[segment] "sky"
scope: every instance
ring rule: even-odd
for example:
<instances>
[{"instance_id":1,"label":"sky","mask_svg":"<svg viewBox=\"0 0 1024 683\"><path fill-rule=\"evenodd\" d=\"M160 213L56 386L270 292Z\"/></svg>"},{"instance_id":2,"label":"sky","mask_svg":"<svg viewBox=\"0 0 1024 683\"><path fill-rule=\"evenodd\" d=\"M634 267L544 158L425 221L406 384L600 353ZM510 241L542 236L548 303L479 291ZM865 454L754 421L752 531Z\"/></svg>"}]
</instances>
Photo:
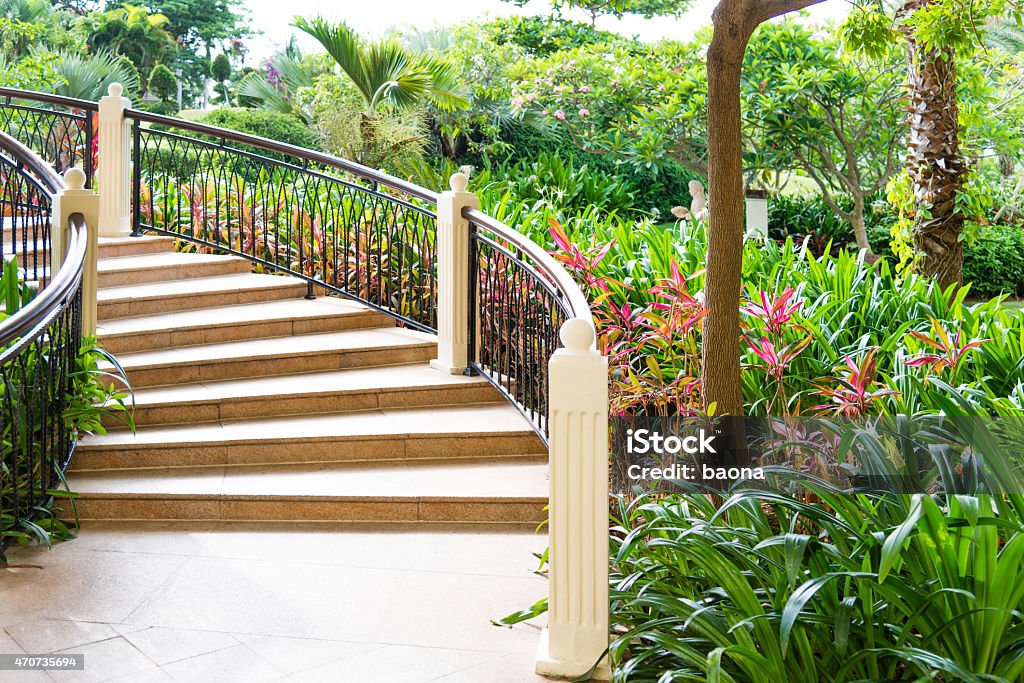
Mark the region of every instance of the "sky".
<instances>
[{"instance_id":1,"label":"sky","mask_svg":"<svg viewBox=\"0 0 1024 683\"><path fill-rule=\"evenodd\" d=\"M331 19L344 21L362 33L381 35L393 26L415 26L419 28L454 25L468 19L515 14L546 14L550 7L549 0L532 0L522 9L501 0L337 0L333 2L322 0L242 0L249 13L251 25L263 33L250 41L250 61L260 61L286 42L295 30L290 24L296 15L314 16L319 14ZM611 16L598 19L598 27L650 40L666 37L686 40L701 26L710 23L712 10L718 0L696 0L693 9L680 19L626 17L620 21ZM848 0L828 0L809 10L809 21L818 22L844 16L849 6ZM311 49L319 47L312 39L304 36L299 45Z\"/></svg>"}]
</instances>

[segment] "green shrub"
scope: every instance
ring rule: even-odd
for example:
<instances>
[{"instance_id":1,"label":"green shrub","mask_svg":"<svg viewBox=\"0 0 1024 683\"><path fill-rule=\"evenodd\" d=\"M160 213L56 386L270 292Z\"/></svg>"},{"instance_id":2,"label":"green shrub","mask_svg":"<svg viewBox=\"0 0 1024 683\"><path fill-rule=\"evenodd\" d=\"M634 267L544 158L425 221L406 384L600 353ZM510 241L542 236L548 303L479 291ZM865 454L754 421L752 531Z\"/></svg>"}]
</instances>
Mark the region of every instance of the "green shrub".
<instances>
[{"instance_id":1,"label":"green shrub","mask_svg":"<svg viewBox=\"0 0 1024 683\"><path fill-rule=\"evenodd\" d=\"M149 92L164 102L166 102L176 99L177 93L178 80L166 65L162 64L157 64L153 69L147 80L147 87Z\"/></svg>"},{"instance_id":2,"label":"green shrub","mask_svg":"<svg viewBox=\"0 0 1024 683\"><path fill-rule=\"evenodd\" d=\"M1024 604L1024 496L1001 497L870 494L851 495L808 480L804 482L820 502L814 505L787 496L751 493L734 494L718 509L708 497L696 494L621 504L612 539L612 620L622 634L610 646L616 681L647 683L674 681L790 682L797 683L917 680L970 681L1020 681L1024 671L1020 614Z\"/></svg>"},{"instance_id":3,"label":"green shrub","mask_svg":"<svg viewBox=\"0 0 1024 683\"><path fill-rule=\"evenodd\" d=\"M1015 227L991 226L979 230L972 241L965 247L963 276L963 280L972 284L971 297L986 298L1003 294L1014 296L1024 296L1024 230Z\"/></svg>"},{"instance_id":4,"label":"green shrub","mask_svg":"<svg viewBox=\"0 0 1024 683\"><path fill-rule=\"evenodd\" d=\"M497 18L482 24L480 28L489 40L498 45L514 44L533 56L543 57L562 50L604 43L623 41L622 37L610 32L597 29L588 24L553 16L512 16Z\"/></svg>"},{"instance_id":5,"label":"green shrub","mask_svg":"<svg viewBox=\"0 0 1024 683\"><path fill-rule=\"evenodd\" d=\"M855 241L851 224L826 204L820 195L790 195L775 193L770 196L768 202L769 224L769 235L774 238L813 236L824 241L831 240L837 245L842 246ZM885 230L885 235L896 218L881 194L867 200L865 211L865 226L869 234L869 243L872 231ZM843 210L852 210L853 199L845 196L838 202Z\"/></svg>"},{"instance_id":6,"label":"green shrub","mask_svg":"<svg viewBox=\"0 0 1024 683\"><path fill-rule=\"evenodd\" d=\"M281 113L254 109L222 108L213 110L199 118L198 122L225 128L286 143L305 148L317 149L317 138L312 130L295 117Z\"/></svg>"}]
</instances>

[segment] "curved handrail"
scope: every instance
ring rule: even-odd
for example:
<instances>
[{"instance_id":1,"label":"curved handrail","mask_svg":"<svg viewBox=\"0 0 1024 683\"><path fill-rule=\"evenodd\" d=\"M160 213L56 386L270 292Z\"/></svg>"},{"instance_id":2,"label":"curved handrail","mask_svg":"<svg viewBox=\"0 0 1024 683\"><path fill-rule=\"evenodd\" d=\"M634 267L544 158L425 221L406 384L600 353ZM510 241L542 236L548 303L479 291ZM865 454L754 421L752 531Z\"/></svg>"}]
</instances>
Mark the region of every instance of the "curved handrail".
<instances>
[{"instance_id":1,"label":"curved handrail","mask_svg":"<svg viewBox=\"0 0 1024 683\"><path fill-rule=\"evenodd\" d=\"M53 274L47 286L28 304L0 324L0 349L22 338L30 337L32 332L45 323L66 304L69 298L77 289L82 279L85 261L87 242L82 233L85 229L84 218L81 214L72 214L69 220L72 230L67 256L57 273ZM32 172L36 180L52 196L66 187L64 180L45 162L25 146L5 133L0 132L0 149L7 153L19 163L22 168ZM18 344L0 353L1 360L16 352Z\"/></svg>"},{"instance_id":2,"label":"curved handrail","mask_svg":"<svg viewBox=\"0 0 1024 683\"><path fill-rule=\"evenodd\" d=\"M52 195L65 187L64 181L58 173L51 166L25 145L4 132L0 131L0 149L9 152L10 156L18 162L35 176L34 180L40 181L40 186Z\"/></svg>"},{"instance_id":3,"label":"curved handrail","mask_svg":"<svg viewBox=\"0 0 1024 683\"><path fill-rule=\"evenodd\" d=\"M463 217L479 227L484 228L503 240L513 245L530 258L536 269L548 279L566 305L571 317L581 317L589 321L593 327L593 322L589 302L580 288L561 264L544 249L524 235L479 210L467 208L463 210Z\"/></svg>"},{"instance_id":4,"label":"curved handrail","mask_svg":"<svg viewBox=\"0 0 1024 683\"><path fill-rule=\"evenodd\" d=\"M96 102L47 93L43 93L10 88L0 87L0 97L40 102L90 111L98 111L98 105Z\"/></svg>"},{"instance_id":5,"label":"curved handrail","mask_svg":"<svg viewBox=\"0 0 1024 683\"><path fill-rule=\"evenodd\" d=\"M67 256L57 275L53 277L49 283L31 302L0 324L0 347L5 349L0 354L0 362L20 351L20 345L14 342L20 340L29 341L36 330L46 325L54 315L60 312L77 290L82 280L87 249L86 228L83 215L79 213L69 215L70 239ZM5 347L14 343L9 349Z\"/></svg>"},{"instance_id":6,"label":"curved handrail","mask_svg":"<svg viewBox=\"0 0 1024 683\"><path fill-rule=\"evenodd\" d=\"M417 198L436 204L438 197L437 193L378 170L329 154L312 150L281 142L224 128L129 108L125 113L127 117L153 124L163 125L200 134L215 136L228 141L253 147L274 153L287 155L306 161L341 170L371 182L386 186Z\"/></svg>"}]
</instances>

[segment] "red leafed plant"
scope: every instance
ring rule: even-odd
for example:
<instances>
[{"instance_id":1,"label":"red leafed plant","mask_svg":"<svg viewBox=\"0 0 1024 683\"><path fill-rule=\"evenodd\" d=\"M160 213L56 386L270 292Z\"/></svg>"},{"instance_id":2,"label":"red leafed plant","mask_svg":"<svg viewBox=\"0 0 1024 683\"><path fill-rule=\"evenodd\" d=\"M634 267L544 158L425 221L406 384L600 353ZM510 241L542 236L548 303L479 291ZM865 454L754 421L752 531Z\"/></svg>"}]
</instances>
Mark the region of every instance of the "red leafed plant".
<instances>
[{"instance_id":1,"label":"red leafed plant","mask_svg":"<svg viewBox=\"0 0 1024 683\"><path fill-rule=\"evenodd\" d=\"M989 340L985 339L977 339L963 344L962 337L962 330L958 329L952 338L937 319L931 317L931 328L933 337L917 331L911 331L910 334L936 352L919 354L905 361L905 364L911 367L922 367L940 376L946 368L951 370L951 374L955 377L962 361L972 349L976 349Z\"/></svg>"},{"instance_id":2,"label":"red leafed plant","mask_svg":"<svg viewBox=\"0 0 1024 683\"><path fill-rule=\"evenodd\" d=\"M595 246L585 252L572 242L562 225L552 217L549 221L549 231L560 251L554 252L553 256L577 276L577 280L592 290L598 290L602 292L608 292L611 283L608 279L597 274L598 267L615 243L614 239L599 247Z\"/></svg>"},{"instance_id":3,"label":"red leafed plant","mask_svg":"<svg viewBox=\"0 0 1024 683\"><path fill-rule=\"evenodd\" d=\"M847 417L865 416L874 403L885 397L899 393L893 390L881 388L874 388L876 384L876 356L878 349L874 348L867 352L859 362L849 356L845 357L845 364L837 368L837 372L843 372L843 376L828 379L838 386L827 386L817 385L817 394L830 400L830 403L816 406L815 410Z\"/></svg>"},{"instance_id":4,"label":"red leafed plant","mask_svg":"<svg viewBox=\"0 0 1024 683\"><path fill-rule=\"evenodd\" d=\"M773 298L768 292L759 291L759 302L752 301L740 309L742 314L762 320L766 331L772 334L781 334L785 326L791 322L793 315L802 305L803 301L790 302L796 292L792 287L788 287L777 297Z\"/></svg>"}]
</instances>

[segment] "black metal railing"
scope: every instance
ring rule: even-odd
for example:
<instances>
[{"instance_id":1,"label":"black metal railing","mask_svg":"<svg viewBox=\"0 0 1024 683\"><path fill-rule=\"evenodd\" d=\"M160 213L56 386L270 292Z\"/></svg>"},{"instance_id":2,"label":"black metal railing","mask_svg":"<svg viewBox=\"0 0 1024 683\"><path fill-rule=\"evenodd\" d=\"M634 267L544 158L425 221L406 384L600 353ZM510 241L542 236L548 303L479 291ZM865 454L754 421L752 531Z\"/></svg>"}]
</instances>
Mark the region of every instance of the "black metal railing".
<instances>
[{"instance_id":1,"label":"black metal railing","mask_svg":"<svg viewBox=\"0 0 1024 683\"><path fill-rule=\"evenodd\" d=\"M73 395L78 356L82 339L82 281L87 245L84 222L80 213L70 216L70 238L63 264L36 296L0 323L0 513L0 545L18 537L52 498L73 451L76 435L68 429L65 414ZM51 210L52 196L63 187L63 182L46 163L6 135L0 134L0 150L3 156L18 161L0 180L5 188L9 183L26 184L46 190L39 204L27 208ZM50 250L48 232L38 247Z\"/></svg>"},{"instance_id":2,"label":"black metal railing","mask_svg":"<svg viewBox=\"0 0 1024 683\"><path fill-rule=\"evenodd\" d=\"M464 214L470 225L469 366L492 383L534 426L539 435L546 441L548 432L548 361L558 347L561 324L574 316L591 320L590 306L582 292L558 263L540 247L521 234L479 211L467 209Z\"/></svg>"},{"instance_id":3,"label":"black metal railing","mask_svg":"<svg viewBox=\"0 0 1024 683\"><path fill-rule=\"evenodd\" d=\"M128 110L132 140L132 234L151 231L176 237L183 248L224 252L246 257L260 268L289 274L307 281L310 296L324 292L357 300L415 329L434 332L437 326L436 192L335 156L229 130L141 111ZM548 360L559 345L559 327L569 316L590 319L589 305L578 286L552 257L522 234L478 211L467 210L464 215L470 225L470 368L487 379L529 419L540 436L547 440ZM60 105L53 97L0 89L0 96L20 102L39 100L41 106L16 105L37 116L32 140L64 139L65 122L48 111ZM91 142L96 138L89 122L80 128Z\"/></svg>"},{"instance_id":4,"label":"black metal railing","mask_svg":"<svg viewBox=\"0 0 1024 683\"><path fill-rule=\"evenodd\" d=\"M435 194L360 165L317 152L231 131L130 109L133 141L133 232L151 231L174 236L196 247L244 256L260 266L307 280L311 296L316 288L357 300L389 314L414 329L436 330Z\"/></svg>"},{"instance_id":5,"label":"black metal railing","mask_svg":"<svg viewBox=\"0 0 1024 683\"><path fill-rule=\"evenodd\" d=\"M41 287L46 282L49 272L47 256L50 242L51 210L52 191L45 185L47 178L46 173L53 174L49 166L45 164L41 169L31 167L37 159L28 148L8 137L0 148L0 236L0 276L8 267L17 266L22 279Z\"/></svg>"},{"instance_id":6,"label":"black metal railing","mask_svg":"<svg viewBox=\"0 0 1024 683\"><path fill-rule=\"evenodd\" d=\"M82 168L86 174L86 187L91 187L94 174L96 159L98 104L93 102L44 93L36 93L0 87L0 131L19 141L51 164L60 174L74 166Z\"/></svg>"}]
</instances>

